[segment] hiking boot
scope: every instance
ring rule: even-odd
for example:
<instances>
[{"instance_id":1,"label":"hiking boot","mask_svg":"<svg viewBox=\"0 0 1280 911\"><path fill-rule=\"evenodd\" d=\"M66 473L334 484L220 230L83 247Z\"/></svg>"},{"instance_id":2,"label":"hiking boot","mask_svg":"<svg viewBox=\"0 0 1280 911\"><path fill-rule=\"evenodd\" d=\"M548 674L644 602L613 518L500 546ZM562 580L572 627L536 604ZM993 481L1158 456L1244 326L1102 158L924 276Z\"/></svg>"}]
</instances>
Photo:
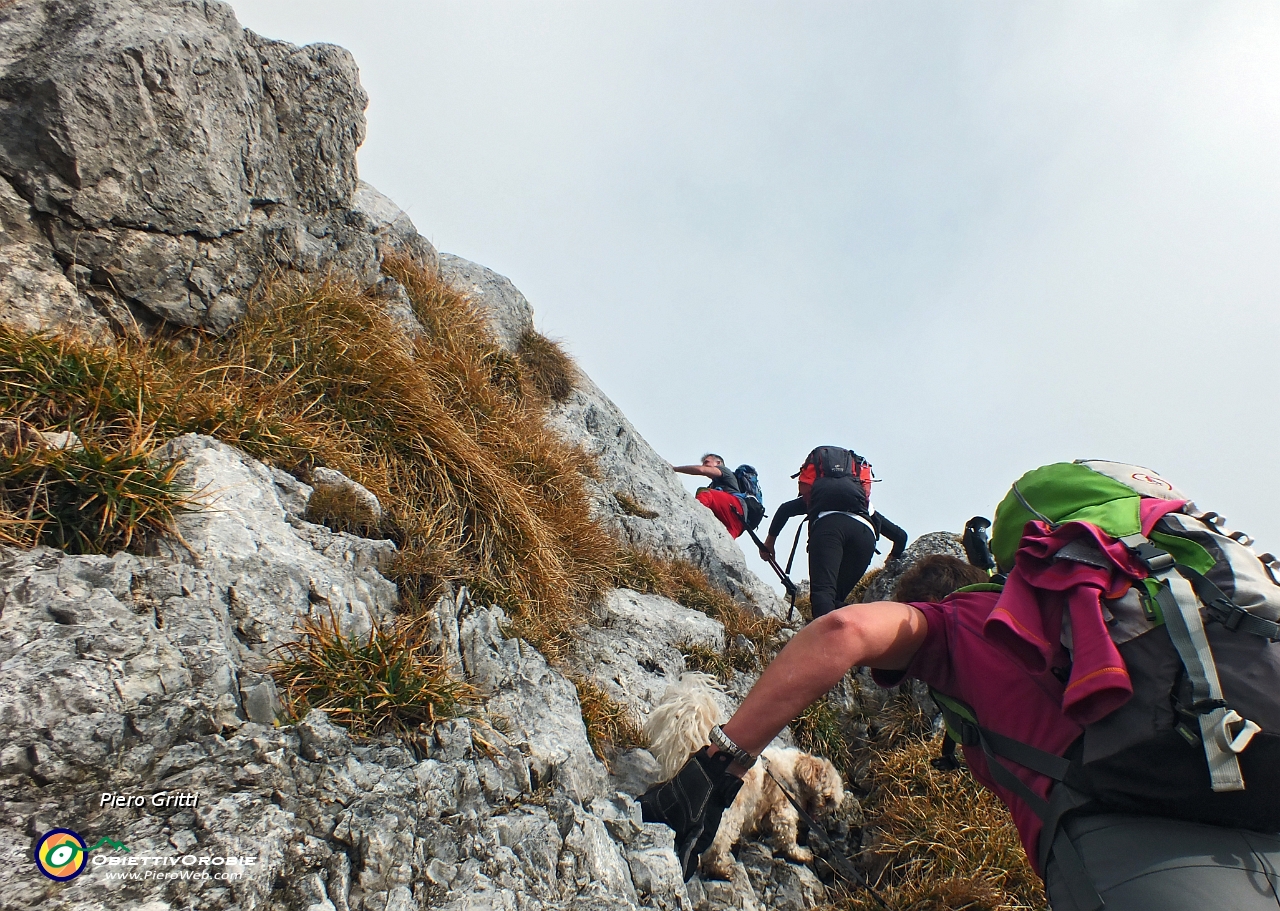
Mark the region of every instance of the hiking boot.
<instances>
[{"instance_id":1,"label":"hiking boot","mask_svg":"<svg viewBox=\"0 0 1280 911\"><path fill-rule=\"evenodd\" d=\"M644 822L663 822L674 830L676 851L686 882L696 871L699 857L711 844L715 837L723 811L730 806L742 784L742 780L727 771L733 757L721 751L710 757L705 746L691 757L676 775L669 781L650 787L640 799Z\"/></svg>"}]
</instances>

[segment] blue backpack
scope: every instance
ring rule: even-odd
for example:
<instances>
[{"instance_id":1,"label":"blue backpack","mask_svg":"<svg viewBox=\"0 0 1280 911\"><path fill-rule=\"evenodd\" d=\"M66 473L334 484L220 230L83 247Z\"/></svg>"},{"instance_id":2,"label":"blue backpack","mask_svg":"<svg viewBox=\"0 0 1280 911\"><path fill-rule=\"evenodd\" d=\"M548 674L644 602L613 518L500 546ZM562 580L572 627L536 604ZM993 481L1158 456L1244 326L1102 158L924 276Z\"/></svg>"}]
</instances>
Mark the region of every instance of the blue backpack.
<instances>
[{"instance_id":1,"label":"blue backpack","mask_svg":"<svg viewBox=\"0 0 1280 911\"><path fill-rule=\"evenodd\" d=\"M744 527L751 532L757 529L766 514L763 504L763 495L756 470L752 465L744 464L733 470L739 486L739 492L735 494L743 504Z\"/></svg>"}]
</instances>

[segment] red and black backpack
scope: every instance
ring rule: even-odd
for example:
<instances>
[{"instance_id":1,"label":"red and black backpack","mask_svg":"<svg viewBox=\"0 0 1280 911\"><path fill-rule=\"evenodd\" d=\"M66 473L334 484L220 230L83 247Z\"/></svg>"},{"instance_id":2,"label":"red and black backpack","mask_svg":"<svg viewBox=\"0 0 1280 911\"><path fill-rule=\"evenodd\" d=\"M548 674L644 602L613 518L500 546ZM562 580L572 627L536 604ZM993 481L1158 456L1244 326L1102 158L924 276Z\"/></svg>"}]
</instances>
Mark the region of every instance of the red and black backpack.
<instances>
[{"instance_id":1,"label":"red and black backpack","mask_svg":"<svg viewBox=\"0 0 1280 911\"><path fill-rule=\"evenodd\" d=\"M862 488L864 494L869 500L873 478L872 464L852 450L833 446L820 446L811 451L802 465L801 470L796 476L801 483L813 484L819 478L839 479L844 478L853 478Z\"/></svg>"},{"instance_id":2,"label":"red and black backpack","mask_svg":"<svg viewBox=\"0 0 1280 911\"><path fill-rule=\"evenodd\" d=\"M821 446L812 450L795 476L801 484L810 485L806 500L812 511L848 511L864 513L868 510L872 483L874 479L871 463L852 450L834 446Z\"/></svg>"}]
</instances>

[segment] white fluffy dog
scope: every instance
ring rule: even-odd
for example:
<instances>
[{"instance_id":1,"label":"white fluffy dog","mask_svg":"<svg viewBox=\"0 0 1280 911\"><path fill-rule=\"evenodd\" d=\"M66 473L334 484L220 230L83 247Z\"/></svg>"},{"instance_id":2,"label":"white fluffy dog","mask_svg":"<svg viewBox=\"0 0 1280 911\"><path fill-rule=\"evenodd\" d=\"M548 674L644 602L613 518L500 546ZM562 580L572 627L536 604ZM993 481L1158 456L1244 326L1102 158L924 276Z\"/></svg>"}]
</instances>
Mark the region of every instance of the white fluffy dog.
<instances>
[{"instance_id":1,"label":"white fluffy dog","mask_svg":"<svg viewBox=\"0 0 1280 911\"><path fill-rule=\"evenodd\" d=\"M774 851L797 863L807 863L813 859L812 851L797 844L799 815L759 762L744 776L743 785L731 807L724 813L715 840L702 859L703 870L713 878L730 879L735 861L731 850L746 835L772 833ZM668 688L644 725L651 744L649 750L662 767L664 779L674 776L690 755L708 743L707 736L711 728L724 719L716 695L720 687L713 676L699 673L685 673ZM844 796L841 776L830 761L792 748L767 748L762 755L772 773L779 778L812 816L827 813L839 806Z\"/></svg>"}]
</instances>

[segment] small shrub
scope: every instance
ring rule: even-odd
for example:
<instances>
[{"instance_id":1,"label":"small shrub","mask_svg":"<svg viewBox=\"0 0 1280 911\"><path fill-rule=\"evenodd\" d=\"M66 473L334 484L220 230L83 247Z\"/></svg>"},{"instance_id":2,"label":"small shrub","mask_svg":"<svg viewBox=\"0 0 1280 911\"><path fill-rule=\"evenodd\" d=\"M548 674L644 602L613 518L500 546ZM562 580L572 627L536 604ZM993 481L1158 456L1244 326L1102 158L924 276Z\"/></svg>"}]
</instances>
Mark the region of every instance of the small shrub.
<instances>
[{"instance_id":1,"label":"small shrub","mask_svg":"<svg viewBox=\"0 0 1280 911\"><path fill-rule=\"evenodd\" d=\"M596 756L609 767L619 753L633 747L647 746L648 741L631 709L615 701L593 681L580 675L570 675L577 690L582 715L589 741Z\"/></svg>"},{"instance_id":2,"label":"small shrub","mask_svg":"<svg viewBox=\"0 0 1280 911\"><path fill-rule=\"evenodd\" d=\"M517 347L517 356L534 388L542 395L554 402L561 403L567 401L575 385L576 369L571 358L564 352L560 344L531 329L522 334Z\"/></svg>"},{"instance_id":3,"label":"small shrub","mask_svg":"<svg viewBox=\"0 0 1280 911\"><path fill-rule=\"evenodd\" d=\"M282 685L287 709L294 718L302 718L311 709L321 709L358 736L372 736L384 733L413 736L438 721L466 715L479 700L473 687L450 676L443 660L434 651L421 620L403 619L385 628L376 627L367 639L344 636L334 615L303 619L299 638L282 646L272 672Z\"/></svg>"},{"instance_id":4,"label":"small shrub","mask_svg":"<svg viewBox=\"0 0 1280 911\"><path fill-rule=\"evenodd\" d=\"M619 506L623 512L629 515L647 519L654 519L660 515L657 511L645 507L637 501L625 493L621 492L616 492L614 496Z\"/></svg>"}]
</instances>

